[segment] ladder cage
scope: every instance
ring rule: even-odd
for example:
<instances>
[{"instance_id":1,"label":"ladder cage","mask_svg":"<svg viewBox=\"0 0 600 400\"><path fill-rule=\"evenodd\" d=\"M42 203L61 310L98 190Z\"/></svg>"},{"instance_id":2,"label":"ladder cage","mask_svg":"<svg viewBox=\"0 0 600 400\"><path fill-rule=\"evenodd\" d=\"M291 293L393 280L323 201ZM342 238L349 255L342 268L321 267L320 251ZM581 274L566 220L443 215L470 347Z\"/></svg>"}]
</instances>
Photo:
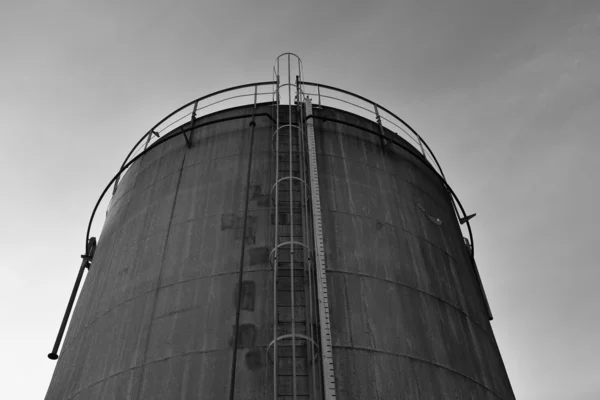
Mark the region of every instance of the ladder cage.
<instances>
[{"instance_id":1,"label":"ladder cage","mask_svg":"<svg viewBox=\"0 0 600 400\"><path fill-rule=\"evenodd\" d=\"M272 222L274 226L273 245L270 258L273 274L273 338L267 349L268 357L273 364L273 399L324 400L321 358L321 341L319 317L317 279L314 260L314 237L309 166L308 141L306 136L302 89L299 83L302 79L302 64L300 58L291 53L284 53L278 57L273 68L276 84L274 92L276 125L272 137L275 177L271 192Z\"/></svg>"}]
</instances>

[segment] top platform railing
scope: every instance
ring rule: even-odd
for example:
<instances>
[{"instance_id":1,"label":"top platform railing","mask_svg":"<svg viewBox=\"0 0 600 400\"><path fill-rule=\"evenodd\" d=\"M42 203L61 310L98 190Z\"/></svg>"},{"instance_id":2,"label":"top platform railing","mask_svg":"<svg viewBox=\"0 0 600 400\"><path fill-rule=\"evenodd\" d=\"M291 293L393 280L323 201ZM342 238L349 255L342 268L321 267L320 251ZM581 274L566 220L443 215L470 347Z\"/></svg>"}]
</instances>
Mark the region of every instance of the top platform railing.
<instances>
[{"instance_id":1,"label":"top platform railing","mask_svg":"<svg viewBox=\"0 0 600 400\"><path fill-rule=\"evenodd\" d=\"M246 84L224 89L196 99L182 106L169 114L157 123L138 140L126 157L121 167L120 176L126 171L128 162L141 153L160 138L194 120L210 114L243 105L251 105L256 101L260 103L275 103L277 91L277 80ZM302 92L300 97L311 96L315 107L330 107L349 112L375 122L405 140L424 157L440 176L445 180L443 171L431 149L419 134L405 121L384 107L364 97L348 91L327 85L311 82L301 81ZM118 179L114 183L113 194L117 191Z\"/></svg>"},{"instance_id":2,"label":"top platform railing","mask_svg":"<svg viewBox=\"0 0 600 400\"><path fill-rule=\"evenodd\" d=\"M445 180L445 176L441 167L432 151L423 138L405 121L384 107L364 97L342 89L318 83L304 81L300 83L304 89L303 95L308 96L312 96L313 103L315 107L319 107L323 106L335 108L355 114L381 125L384 128L394 133L405 140L413 147L424 156L424 157L441 177Z\"/></svg>"},{"instance_id":3,"label":"top platform railing","mask_svg":"<svg viewBox=\"0 0 600 400\"><path fill-rule=\"evenodd\" d=\"M217 91L189 102L169 114L157 123L138 140L126 157L118 172L100 197L91 216L86 237L86 244L90 237L91 226L97 209L111 184L115 194L120 179L135 159L140 157L146 150L167 134L177 135L181 132L188 142L183 126L204 116L236 107L261 103L277 104L278 91L280 86L274 68L274 80L245 84ZM314 82L302 81L297 77L296 85L291 85L294 92L293 102L311 95L314 107L329 107L349 112L372 121L402 138L418 153L423 154L423 161L431 167L443 181L450 194L457 219L462 223L465 218L471 245L471 254L474 255L473 236L467 215L458 198L447 182L442 169L434 154L423 138L406 122L388 109L366 98L346 90ZM300 97L296 94L300 87ZM283 98L279 104L284 104Z\"/></svg>"},{"instance_id":4,"label":"top platform railing","mask_svg":"<svg viewBox=\"0 0 600 400\"><path fill-rule=\"evenodd\" d=\"M91 226L97 209L109 187L113 184L113 195L116 191L120 179L134 160L166 134L178 134L177 129L182 128L180 132L188 140L183 130L184 125L197 119L219 111L223 111L234 107L262 103L277 104L278 91L280 86L274 69L274 80L259 82L236 86L214 92L196 99L180 107L162 119L140 138L128 154L118 172L100 197L91 216L86 237L86 244L89 239ZM296 101L311 95L315 107L331 107L352 113L374 122L402 138L418 152L422 154L424 160L441 178L450 194L456 216L461 224L466 223L472 256L474 256L473 236L468 216L457 196L447 182L442 169L434 154L423 138L405 121L384 107L366 98L343 89L313 82L303 81L298 77L296 84L290 86L296 91L300 88L300 96L289 96ZM300 63L300 73L302 68Z\"/></svg>"},{"instance_id":5,"label":"top platform railing","mask_svg":"<svg viewBox=\"0 0 600 400\"><path fill-rule=\"evenodd\" d=\"M467 215L458 198L447 182L443 171L432 150L425 141L408 123L386 108L364 97L346 90L318 83L300 80L302 65L300 64L299 70L292 73L298 73L296 84L291 85L293 93L290 97L293 102L311 95L314 107L331 107L360 116L375 123L401 137L418 153L422 154L424 160L441 178L449 191L457 219L461 222ZM274 67L274 80L246 84L223 89L198 98L182 106L169 114L153 126L147 133L142 136L127 155L118 173L113 179L113 195L116 191L120 180L134 159L167 134L178 134L177 129L182 128L183 136L188 140L183 128L188 123L207 115L235 107L263 103L277 104L277 97L281 87ZM466 223L471 244L471 253L473 256L473 237L470 225L467 218ZM89 224L86 240L90 238L90 228L98 205L104 196L104 192L97 204ZM287 99L280 99L279 104L286 104ZM298 88L300 88L300 96L297 95Z\"/></svg>"},{"instance_id":6,"label":"top platform railing","mask_svg":"<svg viewBox=\"0 0 600 400\"><path fill-rule=\"evenodd\" d=\"M128 169L126 167L130 160L134 158L162 137L192 121L210 114L239 106L247 105L251 105L255 102L261 103L270 102L274 102L275 90L276 81L264 81L232 87L214 92L196 99L182 106L169 114L157 123L139 139L130 151L123 162L120 173L121 176ZM114 185L113 194L115 193L118 185L119 179L117 179Z\"/></svg>"}]
</instances>

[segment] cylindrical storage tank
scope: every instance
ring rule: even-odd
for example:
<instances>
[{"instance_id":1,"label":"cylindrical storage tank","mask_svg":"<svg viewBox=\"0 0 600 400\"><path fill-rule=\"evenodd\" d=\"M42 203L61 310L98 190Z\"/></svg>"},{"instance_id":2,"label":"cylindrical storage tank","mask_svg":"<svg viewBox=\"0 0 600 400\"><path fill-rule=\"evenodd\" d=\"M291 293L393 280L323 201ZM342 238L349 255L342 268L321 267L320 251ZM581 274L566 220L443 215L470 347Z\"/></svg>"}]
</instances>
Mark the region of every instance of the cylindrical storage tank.
<instances>
[{"instance_id":1,"label":"cylindrical storage tank","mask_svg":"<svg viewBox=\"0 0 600 400\"><path fill-rule=\"evenodd\" d=\"M188 122L153 143L120 177L86 280L75 309L47 395L46 400L95 399L272 399L274 382L270 348L274 339L273 246L273 183L275 179L274 132L278 114L273 102L225 109ZM514 399L512 390L495 341L477 273L464 242L447 188L424 157L387 142L375 134L394 135L374 122L346 111L317 105L308 120L299 109L298 124L313 120L325 251L331 339L335 376L335 392L338 399ZM322 395L300 393L296 399L325 399ZM394 141L413 147L396 136Z\"/></svg>"}]
</instances>

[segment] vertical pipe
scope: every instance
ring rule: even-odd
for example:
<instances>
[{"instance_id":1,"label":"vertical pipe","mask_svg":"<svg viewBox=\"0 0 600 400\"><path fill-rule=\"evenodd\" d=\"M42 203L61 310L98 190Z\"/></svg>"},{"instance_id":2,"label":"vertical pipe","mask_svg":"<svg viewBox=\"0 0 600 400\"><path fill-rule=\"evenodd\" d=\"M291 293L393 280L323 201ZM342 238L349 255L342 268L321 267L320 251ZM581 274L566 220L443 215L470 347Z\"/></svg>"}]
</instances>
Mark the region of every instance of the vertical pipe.
<instances>
[{"instance_id":1,"label":"vertical pipe","mask_svg":"<svg viewBox=\"0 0 600 400\"><path fill-rule=\"evenodd\" d=\"M305 297L304 302L305 310L308 304L308 335L312 343L316 343L314 335L314 326L313 304L313 291L311 257L311 249L310 245L312 238L310 234L311 229L309 220L308 195L308 186L301 184L301 197L303 213L303 242L306 246L304 250L304 254L305 272L308 277L308 287L305 291ZM306 153L307 153L306 146L305 129L300 130L300 141L299 146L301 150L299 163L300 177L303 182L308 182L307 176ZM311 345L308 353L310 357L307 368L311 368L313 396L314 400L318 399L316 371L317 364L312 364L315 353L315 348ZM298 126L304 127L304 108L299 100L297 109L298 111ZM296 83L299 91L300 89L300 81L297 77Z\"/></svg>"},{"instance_id":2,"label":"vertical pipe","mask_svg":"<svg viewBox=\"0 0 600 400\"><path fill-rule=\"evenodd\" d=\"M277 75L275 70L275 66L273 66L273 80L275 83L273 90L273 95L272 100L274 104L276 101L276 97L275 99L276 93L276 92L278 89Z\"/></svg>"},{"instance_id":3,"label":"vertical pipe","mask_svg":"<svg viewBox=\"0 0 600 400\"><path fill-rule=\"evenodd\" d=\"M240 251L240 258L238 284L238 298L236 310L236 315L234 337L234 343L232 363L230 379L230 386L229 399L234 400L237 356L239 333L239 328L240 314L242 299L243 273L244 269L245 251L247 224L249 203L249 197L251 172L253 152L253 148L255 128L255 121L257 93L257 87L255 86L254 102L253 115L250 124L251 128L249 152L246 181L246 189L244 205L244 216L242 232L242 241ZM194 117L196 108L194 107Z\"/></svg>"},{"instance_id":4,"label":"vertical pipe","mask_svg":"<svg viewBox=\"0 0 600 400\"><path fill-rule=\"evenodd\" d=\"M52 351L48 354L48 358L55 361L58 357L58 350L63 337L66 326L71 313L72 309L83 275L85 268L89 266L90 262L86 259L83 259L79 269L77 277L70 297L54 344Z\"/></svg>"},{"instance_id":5,"label":"vertical pipe","mask_svg":"<svg viewBox=\"0 0 600 400\"><path fill-rule=\"evenodd\" d=\"M336 397L335 388L335 378L329 316L328 294L324 253L325 253L323 240L322 223L319 186L313 120L310 117L307 121L307 138L309 154L309 167L311 190L314 247L315 249L315 271L318 276L316 279L318 298L319 322L321 353L323 384L323 393L325 400L332 400ZM307 118L312 115L312 108L310 99L307 99L306 104Z\"/></svg>"},{"instance_id":6,"label":"vertical pipe","mask_svg":"<svg viewBox=\"0 0 600 400\"><path fill-rule=\"evenodd\" d=\"M278 334L277 329L277 281L278 259L278 244L279 240L278 235L279 213L279 141L280 112L279 114L280 100L279 92L280 84L280 77L279 58L277 58L276 65L277 65L276 72L276 128L275 132L276 136L276 163L275 170L276 172L275 181L275 244L273 262L274 269L273 274L273 338L274 342L273 347L273 399L277 400L277 381L278 377L277 370L278 361L277 348L277 338Z\"/></svg>"}]
</instances>

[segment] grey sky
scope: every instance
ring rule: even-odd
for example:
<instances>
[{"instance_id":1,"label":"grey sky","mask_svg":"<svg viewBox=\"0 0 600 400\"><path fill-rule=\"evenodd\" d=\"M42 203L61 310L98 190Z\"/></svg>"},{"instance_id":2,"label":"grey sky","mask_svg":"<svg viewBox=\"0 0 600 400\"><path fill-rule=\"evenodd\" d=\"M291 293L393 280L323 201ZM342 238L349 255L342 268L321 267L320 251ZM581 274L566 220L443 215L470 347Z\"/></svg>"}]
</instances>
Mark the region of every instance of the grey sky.
<instances>
[{"instance_id":1,"label":"grey sky","mask_svg":"<svg viewBox=\"0 0 600 400\"><path fill-rule=\"evenodd\" d=\"M495 318L493 326L517 399L600 399L599 303L597 250L600 221L595 207L598 200L600 84L600 3L596 0L484 1L480 0L346 1L230 1L208 2L5 0L0 3L0 108L2 115L0 238L0 266L4 284L1 295L3 360L0 399L39 399L45 394L55 363L47 360L82 254L87 222L95 200L135 141L164 115L191 99L218 89L271 78L272 60L281 52L294 51L303 58L305 79L341 87L371 98L402 116L425 137L442 165L448 179L469 212L478 212L473 222L477 261Z\"/></svg>"}]
</instances>

